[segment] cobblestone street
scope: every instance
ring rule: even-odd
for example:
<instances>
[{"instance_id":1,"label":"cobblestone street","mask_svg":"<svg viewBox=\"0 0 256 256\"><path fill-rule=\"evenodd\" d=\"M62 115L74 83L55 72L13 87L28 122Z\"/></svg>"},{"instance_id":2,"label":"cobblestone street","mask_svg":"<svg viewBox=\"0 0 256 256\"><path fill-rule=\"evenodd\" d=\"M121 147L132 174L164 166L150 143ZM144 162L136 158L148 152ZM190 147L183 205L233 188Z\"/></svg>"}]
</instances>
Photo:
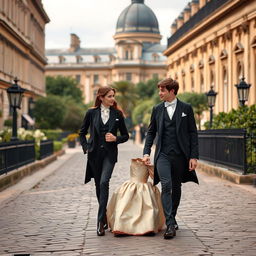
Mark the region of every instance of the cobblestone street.
<instances>
[{"instance_id":1,"label":"cobblestone street","mask_svg":"<svg viewBox=\"0 0 256 256\"><path fill-rule=\"evenodd\" d=\"M256 188L245 186L236 185L215 177L208 176L203 173L198 173L200 184L188 183L183 185L183 192L177 220L180 227L175 238L171 240L163 240L163 231L153 236L134 237L130 236L122 237L115 237L108 231L104 237L96 237L96 222L97 204L93 182L83 185L86 159L80 148L67 150L70 157L54 172L31 189L27 190L0 206L0 256L8 256L25 253L38 256L59 255L63 256L102 255L183 255L238 255L251 256L256 255ZM110 196L117 187L129 178L130 158L141 157L142 153L142 148L129 142L119 146L119 161L115 167L110 186Z\"/></svg>"}]
</instances>

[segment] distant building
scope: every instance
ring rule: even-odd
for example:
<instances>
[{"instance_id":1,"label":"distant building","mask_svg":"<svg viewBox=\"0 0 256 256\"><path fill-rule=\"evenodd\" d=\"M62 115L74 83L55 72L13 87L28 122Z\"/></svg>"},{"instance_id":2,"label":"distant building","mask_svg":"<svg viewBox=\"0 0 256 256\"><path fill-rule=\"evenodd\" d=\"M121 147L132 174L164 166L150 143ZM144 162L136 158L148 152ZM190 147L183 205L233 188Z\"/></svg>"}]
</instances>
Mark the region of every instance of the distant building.
<instances>
[{"instance_id":1,"label":"distant building","mask_svg":"<svg viewBox=\"0 0 256 256\"><path fill-rule=\"evenodd\" d=\"M116 81L126 80L135 83L142 81L146 81L154 77L162 78L166 76L166 58L162 53L167 47L160 44L161 36L159 30L158 21L152 10L144 4L144 0L132 0L130 5L124 9L117 20L116 31L114 37L115 43L115 47L111 48L81 48L79 38L76 34L71 34L71 40L69 49L49 49L45 52L49 63L46 68L46 75L51 76L61 75L74 77L78 82L85 98L85 104L93 100L96 92L100 86L105 86Z\"/></svg>"},{"instance_id":2,"label":"distant building","mask_svg":"<svg viewBox=\"0 0 256 256\"><path fill-rule=\"evenodd\" d=\"M45 48L45 24L49 22L49 19L42 5L41 0L29 0L23 1L10 0L6 1L0 1L0 130L3 126L4 120L11 118L10 113L10 108L6 90L13 82L13 80L16 76L19 80L18 84L22 87L27 90L22 101L22 109L18 111L19 117L18 116L19 127L21 124L21 116L24 115L25 121L29 122L31 119L29 116L34 98L45 95L45 81L44 70L46 63L46 59L44 54Z\"/></svg>"},{"instance_id":3,"label":"distant building","mask_svg":"<svg viewBox=\"0 0 256 256\"><path fill-rule=\"evenodd\" d=\"M256 104L256 0L238 0L192 0L184 9L182 13L178 16L171 26L172 34L168 41L168 46L164 53L168 60L168 75L178 80L180 85L180 92L209 92L211 85L218 93L216 101L215 114L222 111L227 112L233 108L237 108L239 103L235 84L239 83L240 79L244 76L246 82L252 84L250 91L248 105Z\"/></svg>"}]
</instances>

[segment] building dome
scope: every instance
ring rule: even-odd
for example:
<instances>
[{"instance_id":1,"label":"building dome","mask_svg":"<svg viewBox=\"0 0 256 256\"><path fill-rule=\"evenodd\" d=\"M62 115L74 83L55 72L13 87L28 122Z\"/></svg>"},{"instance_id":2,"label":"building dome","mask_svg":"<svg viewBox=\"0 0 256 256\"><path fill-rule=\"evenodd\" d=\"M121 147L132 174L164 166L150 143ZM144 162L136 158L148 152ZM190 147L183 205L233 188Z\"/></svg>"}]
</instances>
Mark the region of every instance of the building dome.
<instances>
[{"instance_id":1,"label":"building dome","mask_svg":"<svg viewBox=\"0 0 256 256\"><path fill-rule=\"evenodd\" d=\"M116 27L116 34L125 33L149 33L160 34L159 30L158 21L155 15L151 9L147 6L144 4L144 0L132 0L132 2L128 7L123 10L118 19Z\"/></svg>"}]
</instances>

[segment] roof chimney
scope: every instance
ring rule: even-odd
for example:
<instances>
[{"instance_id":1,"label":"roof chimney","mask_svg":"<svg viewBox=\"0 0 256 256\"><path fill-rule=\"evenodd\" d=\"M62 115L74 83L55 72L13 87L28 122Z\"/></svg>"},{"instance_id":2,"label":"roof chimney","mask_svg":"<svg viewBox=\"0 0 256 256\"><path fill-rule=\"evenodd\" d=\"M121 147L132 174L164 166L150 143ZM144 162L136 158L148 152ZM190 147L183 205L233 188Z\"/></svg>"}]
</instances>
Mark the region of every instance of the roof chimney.
<instances>
[{"instance_id":1,"label":"roof chimney","mask_svg":"<svg viewBox=\"0 0 256 256\"><path fill-rule=\"evenodd\" d=\"M182 13L178 16L177 21L177 29L178 29L184 24L184 20L183 13Z\"/></svg>"},{"instance_id":2,"label":"roof chimney","mask_svg":"<svg viewBox=\"0 0 256 256\"><path fill-rule=\"evenodd\" d=\"M199 1L197 0L192 0L191 3L191 16L193 16L196 12L197 14L197 12L199 9Z\"/></svg>"},{"instance_id":3,"label":"roof chimney","mask_svg":"<svg viewBox=\"0 0 256 256\"><path fill-rule=\"evenodd\" d=\"M70 52L74 52L78 50L79 48L80 50L80 41L79 37L75 34L72 33L71 35L70 50L69 48Z\"/></svg>"},{"instance_id":4,"label":"roof chimney","mask_svg":"<svg viewBox=\"0 0 256 256\"><path fill-rule=\"evenodd\" d=\"M199 8L201 8L206 4L206 0L199 0Z\"/></svg>"},{"instance_id":5,"label":"roof chimney","mask_svg":"<svg viewBox=\"0 0 256 256\"><path fill-rule=\"evenodd\" d=\"M175 20L171 26L171 35L173 35L177 30L177 21Z\"/></svg>"},{"instance_id":6,"label":"roof chimney","mask_svg":"<svg viewBox=\"0 0 256 256\"><path fill-rule=\"evenodd\" d=\"M183 12L184 12L184 16L183 14L184 19L184 23L190 19L191 15L191 11L190 4L188 4L185 8Z\"/></svg>"}]
</instances>

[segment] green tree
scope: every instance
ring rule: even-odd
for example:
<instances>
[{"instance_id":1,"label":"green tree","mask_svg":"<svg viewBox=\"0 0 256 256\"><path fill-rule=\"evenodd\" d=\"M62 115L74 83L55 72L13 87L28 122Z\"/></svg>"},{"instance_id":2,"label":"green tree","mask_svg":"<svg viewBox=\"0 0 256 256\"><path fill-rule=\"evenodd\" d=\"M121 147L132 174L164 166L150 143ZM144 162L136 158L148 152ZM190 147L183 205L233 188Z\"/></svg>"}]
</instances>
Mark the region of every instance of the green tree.
<instances>
[{"instance_id":1,"label":"green tree","mask_svg":"<svg viewBox=\"0 0 256 256\"><path fill-rule=\"evenodd\" d=\"M135 86L131 82L125 81L121 81L117 82L112 83L112 87L116 89L116 97L115 97L118 103L121 107L125 113L127 117L131 117L131 114L136 103L137 97Z\"/></svg>"},{"instance_id":2,"label":"green tree","mask_svg":"<svg viewBox=\"0 0 256 256\"><path fill-rule=\"evenodd\" d=\"M151 98L155 95L158 90L157 89L157 84L159 81L160 80L156 78L152 78L154 79L151 79L146 82L140 82L136 84L136 94L138 95L139 99L146 99Z\"/></svg>"},{"instance_id":3,"label":"green tree","mask_svg":"<svg viewBox=\"0 0 256 256\"><path fill-rule=\"evenodd\" d=\"M184 92L186 93L179 94L178 97L180 100L185 102L191 104L192 107L194 112L196 121L198 125L199 130L201 130L201 118L204 111L208 109L207 100L207 96L203 93L196 93Z\"/></svg>"},{"instance_id":4,"label":"green tree","mask_svg":"<svg viewBox=\"0 0 256 256\"><path fill-rule=\"evenodd\" d=\"M54 95L50 95L46 97L42 97L37 100L35 104L34 113L36 120L36 124L39 128L44 129L55 129L61 127L62 122L64 118L66 110L66 106L62 99L59 97Z\"/></svg>"},{"instance_id":5,"label":"green tree","mask_svg":"<svg viewBox=\"0 0 256 256\"><path fill-rule=\"evenodd\" d=\"M154 104L153 100L151 99L147 99L149 100L141 101L134 109L132 115L133 124L136 125L141 124L141 123L147 126L149 124L152 108Z\"/></svg>"},{"instance_id":6,"label":"green tree","mask_svg":"<svg viewBox=\"0 0 256 256\"><path fill-rule=\"evenodd\" d=\"M64 130L68 131L77 132L81 127L82 121L85 114L85 110L83 106L76 103L75 101L69 100L70 101L66 102L68 107L67 106L66 112L60 127Z\"/></svg>"},{"instance_id":7,"label":"green tree","mask_svg":"<svg viewBox=\"0 0 256 256\"><path fill-rule=\"evenodd\" d=\"M82 103L83 100L82 93L79 87L77 82L74 78L70 77L59 76L55 77L47 76L46 79L46 91L47 95L53 95L70 98L74 100L75 102Z\"/></svg>"},{"instance_id":8,"label":"green tree","mask_svg":"<svg viewBox=\"0 0 256 256\"><path fill-rule=\"evenodd\" d=\"M221 112L213 117L212 129L219 129L240 128L246 129L248 137L246 142L247 152L247 158L248 172L255 172L256 160L256 104L253 105L248 107L248 106L239 107L238 109L232 109L229 113ZM208 120L204 125L206 129L210 129Z\"/></svg>"},{"instance_id":9,"label":"green tree","mask_svg":"<svg viewBox=\"0 0 256 256\"><path fill-rule=\"evenodd\" d=\"M253 105L248 107L248 106L239 107L238 109L232 109L229 113L221 112L217 115L214 116L213 119L212 129L219 129L238 128L242 128L247 129L248 134L249 133L255 133L256 135L256 104ZM207 122L203 125L208 129L209 129L209 122Z\"/></svg>"}]
</instances>

